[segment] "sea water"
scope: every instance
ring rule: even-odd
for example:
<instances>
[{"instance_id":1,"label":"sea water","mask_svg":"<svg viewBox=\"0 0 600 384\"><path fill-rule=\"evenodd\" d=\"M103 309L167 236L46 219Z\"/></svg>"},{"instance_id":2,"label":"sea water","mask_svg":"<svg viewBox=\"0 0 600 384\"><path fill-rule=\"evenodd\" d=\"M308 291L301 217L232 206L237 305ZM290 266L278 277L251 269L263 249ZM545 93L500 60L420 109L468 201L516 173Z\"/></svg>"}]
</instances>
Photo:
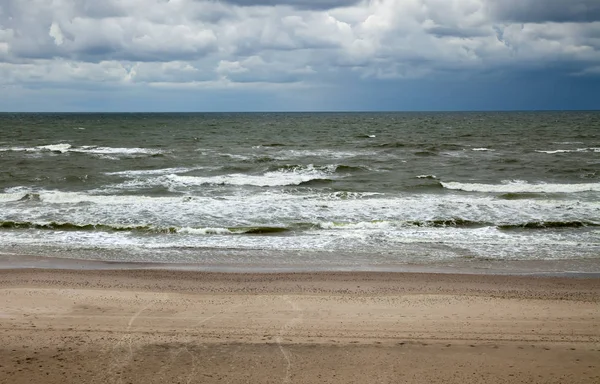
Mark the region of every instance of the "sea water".
<instances>
[{"instance_id":1,"label":"sea water","mask_svg":"<svg viewBox=\"0 0 600 384\"><path fill-rule=\"evenodd\" d=\"M600 112L530 112L474 113L322 113L108 114L0 114L0 253L15 261L27 257L192 265L202 268L288 270L394 270L409 266L495 268L510 266L513 270L537 270L533 265L551 266L552 271L600 272Z\"/></svg>"}]
</instances>

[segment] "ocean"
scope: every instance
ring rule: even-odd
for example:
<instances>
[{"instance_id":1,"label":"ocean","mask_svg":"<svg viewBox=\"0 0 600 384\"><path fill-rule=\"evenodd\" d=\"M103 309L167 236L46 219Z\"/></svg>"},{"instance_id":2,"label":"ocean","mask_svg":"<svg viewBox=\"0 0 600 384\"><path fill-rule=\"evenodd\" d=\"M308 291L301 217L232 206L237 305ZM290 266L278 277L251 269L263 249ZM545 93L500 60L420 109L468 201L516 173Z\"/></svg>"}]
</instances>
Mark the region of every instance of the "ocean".
<instances>
[{"instance_id":1,"label":"ocean","mask_svg":"<svg viewBox=\"0 0 600 384\"><path fill-rule=\"evenodd\" d=\"M519 273L558 272L599 273L600 265L600 112L563 112L441 113L279 113L101 114L0 114L0 259L13 266L37 266L76 260L92 263L124 262L136 266L245 271L312 270L463 270Z\"/></svg>"}]
</instances>

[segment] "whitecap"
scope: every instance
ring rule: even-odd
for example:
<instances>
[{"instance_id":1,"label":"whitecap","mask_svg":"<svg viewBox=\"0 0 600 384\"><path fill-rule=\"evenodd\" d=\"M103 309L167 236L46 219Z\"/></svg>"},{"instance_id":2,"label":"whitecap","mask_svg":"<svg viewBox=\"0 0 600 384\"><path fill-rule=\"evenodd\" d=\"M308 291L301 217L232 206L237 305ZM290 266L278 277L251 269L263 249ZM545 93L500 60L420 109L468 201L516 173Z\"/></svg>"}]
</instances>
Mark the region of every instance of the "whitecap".
<instances>
[{"instance_id":1,"label":"whitecap","mask_svg":"<svg viewBox=\"0 0 600 384\"><path fill-rule=\"evenodd\" d=\"M156 175L173 174L189 172L190 171L200 169L199 167L190 168L180 167L173 168L156 169L142 170L130 170L111 172L107 172L104 174L109 175L131 177L147 175Z\"/></svg>"},{"instance_id":2,"label":"whitecap","mask_svg":"<svg viewBox=\"0 0 600 384\"><path fill-rule=\"evenodd\" d=\"M233 174L206 177L196 176L182 176L173 174L165 176L167 180L184 186L214 184L231 185L240 186L247 185L263 187L298 185L312 180L330 178L332 174L322 171L315 170L311 171L279 171L267 172L261 175Z\"/></svg>"},{"instance_id":3,"label":"whitecap","mask_svg":"<svg viewBox=\"0 0 600 384\"><path fill-rule=\"evenodd\" d=\"M41 150L45 150L64 153L69 151L72 147L70 144L64 143L60 143L62 144L56 144L46 145L35 147Z\"/></svg>"},{"instance_id":4,"label":"whitecap","mask_svg":"<svg viewBox=\"0 0 600 384\"><path fill-rule=\"evenodd\" d=\"M179 175L174 173L147 178L138 178L127 181L123 183L111 186L111 188L122 189L127 189L146 188L161 185L172 190L193 186L212 185L253 186L264 187L287 186L292 186L297 185L314 180L331 180L345 176L341 175L336 175L335 172L338 166L336 165L318 166L309 165L305 166L298 166L292 168L266 172L262 174L249 175L249 174L236 173L212 176L195 176Z\"/></svg>"},{"instance_id":5,"label":"whitecap","mask_svg":"<svg viewBox=\"0 0 600 384\"><path fill-rule=\"evenodd\" d=\"M46 151L59 152L64 153L69 151L73 147L69 144L65 143L60 143L56 144L43 145L34 147L6 147L0 148L0 151L9 152L7 151L14 152L35 152Z\"/></svg>"},{"instance_id":6,"label":"whitecap","mask_svg":"<svg viewBox=\"0 0 600 384\"><path fill-rule=\"evenodd\" d=\"M442 186L447 189L471 192L507 193L573 193L594 191L596 192L600 191L600 183L559 184L545 183L538 183L534 184L523 181L513 181L500 184L463 183L457 182L441 182Z\"/></svg>"},{"instance_id":7,"label":"whitecap","mask_svg":"<svg viewBox=\"0 0 600 384\"><path fill-rule=\"evenodd\" d=\"M316 157L330 159L339 159L350 158L360 156L370 156L378 154L373 151L366 151L362 150L354 151L342 151L327 149L318 149L316 150L283 150L276 153L277 158L282 160L295 158Z\"/></svg>"},{"instance_id":8,"label":"whitecap","mask_svg":"<svg viewBox=\"0 0 600 384\"><path fill-rule=\"evenodd\" d=\"M592 147L588 148L584 148L568 149L546 150L537 150L534 152L550 154L565 153L575 153L588 152L592 152L596 153L600 152L600 147Z\"/></svg>"},{"instance_id":9,"label":"whitecap","mask_svg":"<svg viewBox=\"0 0 600 384\"><path fill-rule=\"evenodd\" d=\"M201 235L226 235L234 233L226 228L210 228L212 227L204 228L199 228L185 227L177 230L178 233L188 234Z\"/></svg>"},{"instance_id":10,"label":"whitecap","mask_svg":"<svg viewBox=\"0 0 600 384\"><path fill-rule=\"evenodd\" d=\"M9 202L18 201L24 198L27 194L26 192L14 192L10 193L0 193L0 202Z\"/></svg>"},{"instance_id":11,"label":"whitecap","mask_svg":"<svg viewBox=\"0 0 600 384\"><path fill-rule=\"evenodd\" d=\"M35 147L31 148L25 147L2 147L0 150L2 152L33 152L40 151L40 149Z\"/></svg>"},{"instance_id":12,"label":"whitecap","mask_svg":"<svg viewBox=\"0 0 600 384\"><path fill-rule=\"evenodd\" d=\"M12 187L4 189L4 193L0 193L0 202L9 202L18 201L22 199L27 195L33 193L37 193L37 192L28 187L20 186L15 186L17 187Z\"/></svg>"},{"instance_id":13,"label":"whitecap","mask_svg":"<svg viewBox=\"0 0 600 384\"><path fill-rule=\"evenodd\" d=\"M575 152L574 150L573 150L537 150L534 152L550 154L562 153Z\"/></svg>"},{"instance_id":14,"label":"whitecap","mask_svg":"<svg viewBox=\"0 0 600 384\"><path fill-rule=\"evenodd\" d=\"M338 222L322 222L318 224L319 228L323 229L334 230L345 230L368 229L387 229L393 226L393 222L381 220L383 221L359 222L354 223Z\"/></svg>"},{"instance_id":15,"label":"whitecap","mask_svg":"<svg viewBox=\"0 0 600 384\"><path fill-rule=\"evenodd\" d=\"M237 160L246 161L253 159L253 157L251 156L240 155L236 154L222 153L221 156L226 157Z\"/></svg>"},{"instance_id":16,"label":"whitecap","mask_svg":"<svg viewBox=\"0 0 600 384\"><path fill-rule=\"evenodd\" d=\"M129 148L101 147L89 146L83 146L79 148L71 149L72 152L87 153L93 154L110 155L118 155L122 154L125 155L148 154L152 155L155 154L160 154L164 152L158 149L140 148L135 148L137 147Z\"/></svg>"},{"instance_id":17,"label":"whitecap","mask_svg":"<svg viewBox=\"0 0 600 384\"><path fill-rule=\"evenodd\" d=\"M150 155L163 153L163 151L158 149L142 148L120 148L108 147L88 146L86 145L78 147L74 147L73 145L66 143L58 143L56 144L51 144L32 147L6 147L0 148L0 151L25 152L42 152L47 151L65 153L73 152L78 153L86 153L98 155L127 155L148 154Z\"/></svg>"}]
</instances>

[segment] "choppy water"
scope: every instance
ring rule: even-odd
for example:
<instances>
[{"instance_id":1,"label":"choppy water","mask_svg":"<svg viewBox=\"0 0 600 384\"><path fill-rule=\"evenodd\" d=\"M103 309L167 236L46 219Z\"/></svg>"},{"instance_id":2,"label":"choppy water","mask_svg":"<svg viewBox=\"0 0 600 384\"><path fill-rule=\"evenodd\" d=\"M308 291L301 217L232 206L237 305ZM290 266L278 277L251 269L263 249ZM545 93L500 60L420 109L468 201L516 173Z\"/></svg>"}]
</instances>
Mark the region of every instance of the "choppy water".
<instances>
[{"instance_id":1,"label":"choppy water","mask_svg":"<svg viewBox=\"0 0 600 384\"><path fill-rule=\"evenodd\" d=\"M600 268L600 112L548 112L544 113L469 113L211 114L0 114L0 253L9 254L143 262L193 263L251 268L376 269L407 265L450 265L455 262L561 260L566 268L575 268L583 259Z\"/></svg>"}]
</instances>

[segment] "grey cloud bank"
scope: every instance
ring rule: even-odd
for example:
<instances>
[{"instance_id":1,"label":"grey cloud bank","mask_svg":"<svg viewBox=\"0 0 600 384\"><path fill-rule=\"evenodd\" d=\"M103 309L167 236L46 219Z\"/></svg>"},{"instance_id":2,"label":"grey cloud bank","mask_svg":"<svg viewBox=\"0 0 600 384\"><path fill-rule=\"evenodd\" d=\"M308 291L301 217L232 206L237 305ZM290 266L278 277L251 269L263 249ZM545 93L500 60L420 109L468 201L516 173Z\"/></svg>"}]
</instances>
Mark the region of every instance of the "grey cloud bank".
<instances>
[{"instance_id":1,"label":"grey cloud bank","mask_svg":"<svg viewBox=\"0 0 600 384\"><path fill-rule=\"evenodd\" d=\"M259 0L200 1L196 0L109 0L101 2L88 0L1 0L0 13L0 110L204 110L417 109L483 109L476 101L487 91L499 95L495 105L492 99L484 108L600 108L600 101L595 103L586 96L600 91L600 5L597 1L473 0L376 0L372 1L320 0L283 1ZM531 95L519 105L507 104L502 94ZM439 98L451 90L459 101Z\"/></svg>"},{"instance_id":2,"label":"grey cloud bank","mask_svg":"<svg viewBox=\"0 0 600 384\"><path fill-rule=\"evenodd\" d=\"M592 22L600 20L600 3L596 0L494 0L490 0L489 5L495 18L502 20L513 22L545 22L549 21L558 22Z\"/></svg>"},{"instance_id":3,"label":"grey cloud bank","mask_svg":"<svg viewBox=\"0 0 600 384\"><path fill-rule=\"evenodd\" d=\"M351 6L360 2L360 0L330 0L326 1L320 0L286 0L282 1L272 0L225 0L224 2L241 6L277 6L286 5L298 8L318 10L325 10L335 8Z\"/></svg>"}]
</instances>

